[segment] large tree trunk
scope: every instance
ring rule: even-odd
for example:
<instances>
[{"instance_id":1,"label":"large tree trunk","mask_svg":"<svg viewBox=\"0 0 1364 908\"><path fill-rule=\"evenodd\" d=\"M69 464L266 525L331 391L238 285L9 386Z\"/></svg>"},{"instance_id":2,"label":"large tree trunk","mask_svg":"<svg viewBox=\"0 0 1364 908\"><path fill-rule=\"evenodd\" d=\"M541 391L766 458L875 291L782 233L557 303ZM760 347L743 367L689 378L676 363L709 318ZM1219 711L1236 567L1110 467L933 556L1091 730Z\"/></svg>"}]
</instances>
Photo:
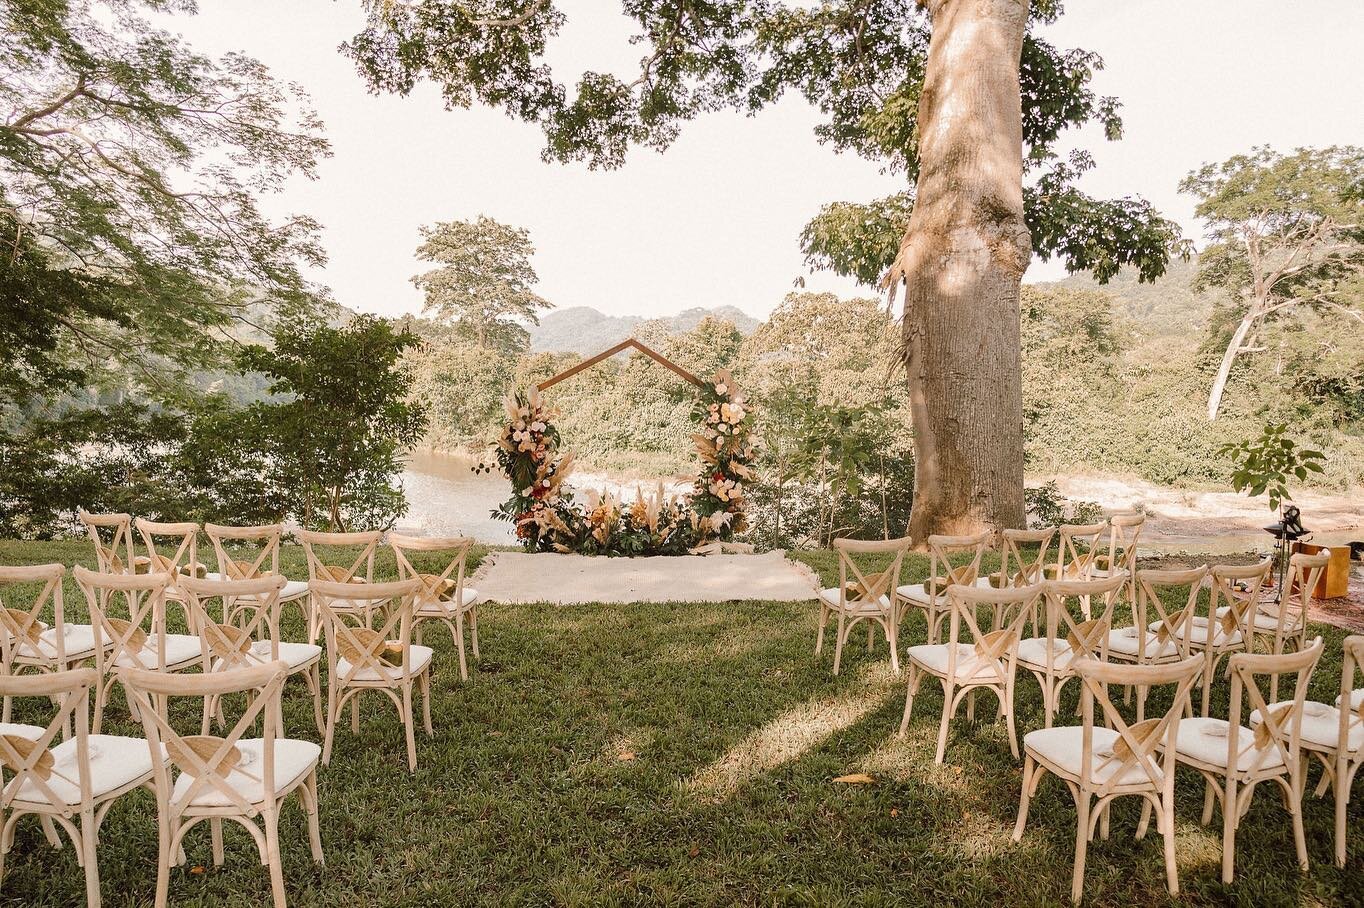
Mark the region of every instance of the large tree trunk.
<instances>
[{"instance_id":1,"label":"large tree trunk","mask_svg":"<svg viewBox=\"0 0 1364 908\"><path fill-rule=\"evenodd\" d=\"M1216 420L1221 399L1237 356L1242 350L1246 338L1259 316L1261 306L1256 302L1246 311L1226 348L1222 361L1210 391L1207 408L1208 421Z\"/></svg>"},{"instance_id":2,"label":"large tree trunk","mask_svg":"<svg viewBox=\"0 0 1364 908\"><path fill-rule=\"evenodd\" d=\"M1032 251L1022 205L1022 137L1019 62L1028 13L1028 0L927 0L933 28L918 118L920 171L912 217L887 283L905 285L903 333L916 452L915 494L909 532L919 546L933 533L958 534L1025 524L1019 306L1020 283Z\"/></svg>"}]
</instances>

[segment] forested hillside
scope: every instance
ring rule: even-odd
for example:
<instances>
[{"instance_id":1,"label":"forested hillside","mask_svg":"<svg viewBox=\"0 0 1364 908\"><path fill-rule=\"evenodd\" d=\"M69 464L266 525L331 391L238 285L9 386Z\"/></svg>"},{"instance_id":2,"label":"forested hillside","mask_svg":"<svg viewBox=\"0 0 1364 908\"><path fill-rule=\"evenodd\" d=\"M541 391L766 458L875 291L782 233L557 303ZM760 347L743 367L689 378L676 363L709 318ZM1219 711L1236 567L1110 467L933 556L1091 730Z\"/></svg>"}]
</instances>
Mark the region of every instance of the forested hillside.
<instances>
[{"instance_id":1,"label":"forested hillside","mask_svg":"<svg viewBox=\"0 0 1364 908\"><path fill-rule=\"evenodd\" d=\"M580 306L553 310L540 317L539 325L529 326L531 352L594 354L634 335L643 324L650 320L642 316L609 316L591 307ZM695 307L672 316L652 320L672 334L693 330L705 317L711 316L731 322L742 334L748 334L758 327L759 321L732 305L712 308Z\"/></svg>"}]
</instances>

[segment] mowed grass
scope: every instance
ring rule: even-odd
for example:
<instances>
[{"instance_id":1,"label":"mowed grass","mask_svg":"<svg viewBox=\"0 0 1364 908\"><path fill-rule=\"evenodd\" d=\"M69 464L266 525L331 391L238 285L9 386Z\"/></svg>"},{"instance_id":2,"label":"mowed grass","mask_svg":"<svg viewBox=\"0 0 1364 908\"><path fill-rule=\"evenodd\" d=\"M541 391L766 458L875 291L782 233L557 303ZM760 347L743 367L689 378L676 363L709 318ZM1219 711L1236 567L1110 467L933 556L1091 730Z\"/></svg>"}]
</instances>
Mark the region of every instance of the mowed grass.
<instances>
[{"instance_id":1,"label":"mowed grass","mask_svg":"<svg viewBox=\"0 0 1364 908\"><path fill-rule=\"evenodd\" d=\"M483 659L462 684L449 634L432 629L425 640L436 647L433 740L418 731L418 771L406 771L401 727L388 701L369 695L359 736L341 723L331 765L319 771L325 868L312 864L301 811L287 808L281 833L287 890L292 905L1041 905L1067 902L1075 833L1074 802L1056 779L1042 783L1022 843L1011 842L1021 770L989 705L954 723L945 766L931 763L942 695L931 681L923 687L907 738L896 738L905 687L889 670L884 642L868 655L865 634L856 633L840 678L831 677L832 632L821 659L812 657L818 608L812 603L736 602L722 604L487 606L480 618ZM1349 815L1354 857L1344 872L1331 865L1331 803L1309 796L1305 814L1312 871L1298 873L1288 817L1271 786L1261 786L1238 839L1237 881L1229 888L1218 881L1220 820L1201 828L1202 782L1181 771L1178 843L1183 904L1357 904L1364 893L1364 797ZM1133 841L1140 804L1133 799L1115 805L1111 840L1091 845L1085 889L1089 905L1167 905L1159 836ZM116 804L102 827L99 855L105 905L148 905L153 895L156 843L152 795L138 791ZM228 827L226 865L212 867L208 829L200 826L187 840L188 865L173 870L170 894L175 905L268 904L268 880L245 831ZM54 853L31 818L20 823L0 888L0 904L82 905L83 879L70 847ZM0 543L0 563L92 563L89 543ZM1328 649L1311 688L1315 698L1332 700L1339 683L1341 633L1322 626ZM285 689L288 732L318 740L305 687L296 680ZM1019 678L1020 734L1041 726L1040 697L1032 677ZM142 735L116 697L106 732ZM802 556L832 584L837 565L829 552ZM306 577L301 549L284 548L285 573ZM902 646L922 641L922 618L907 618ZM82 597L69 582L66 602L73 621L84 613ZM875 778L871 785L835 784L834 777L860 771ZM17 718L40 718L44 704L25 702ZM928 562L915 556L906 579L922 579ZM285 634L298 640L302 622L290 609ZM1073 684L1059 721L1073 721ZM197 711L176 713L186 727L197 728ZM1226 682L1220 682L1215 709L1226 709ZM392 556L380 556L380 575L393 573Z\"/></svg>"}]
</instances>

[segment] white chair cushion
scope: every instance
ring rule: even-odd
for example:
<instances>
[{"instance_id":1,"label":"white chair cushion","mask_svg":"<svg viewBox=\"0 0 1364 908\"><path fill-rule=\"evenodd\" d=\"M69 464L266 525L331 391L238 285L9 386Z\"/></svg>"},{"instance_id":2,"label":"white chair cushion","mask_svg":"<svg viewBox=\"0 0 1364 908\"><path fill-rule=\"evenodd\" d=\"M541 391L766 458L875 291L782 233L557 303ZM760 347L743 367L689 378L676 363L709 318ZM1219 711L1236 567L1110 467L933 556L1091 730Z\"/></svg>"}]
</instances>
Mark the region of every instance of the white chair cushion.
<instances>
[{"instance_id":1,"label":"white chair cushion","mask_svg":"<svg viewBox=\"0 0 1364 908\"><path fill-rule=\"evenodd\" d=\"M1062 769L1077 780L1082 768L1083 746L1083 726L1067 726L1031 731L1024 737L1025 750ZM1117 731L1101 726L1092 729L1091 750L1093 755L1091 770L1093 780L1102 784L1111 781L1121 767L1121 762L1113 757L1113 746L1119 737ZM1132 763L1117 780L1120 785L1151 784L1150 776L1140 764ZM1162 778L1159 755L1152 755L1157 771L1157 780Z\"/></svg>"},{"instance_id":2,"label":"white chair cushion","mask_svg":"<svg viewBox=\"0 0 1364 908\"><path fill-rule=\"evenodd\" d=\"M991 680L997 680L1007 674L1007 668L1001 660L992 660L980 658L971 644L957 644L956 679L963 680L985 677ZM918 645L910 647L908 651L908 658L935 675L946 677L948 669L949 644L939 645Z\"/></svg>"},{"instance_id":3,"label":"white chair cushion","mask_svg":"<svg viewBox=\"0 0 1364 908\"><path fill-rule=\"evenodd\" d=\"M108 735L89 735L88 739L90 758L90 783L93 797L97 798L131 783L152 771L153 766L150 748L146 739ZM79 803L81 795L78 785L59 777L56 772L79 782L79 770L76 759L76 740L73 738L62 742L51 749L54 760L54 773L46 782L56 795L69 804ZM30 779L26 779L17 796L19 800L48 804L46 796Z\"/></svg>"},{"instance_id":4,"label":"white chair cushion","mask_svg":"<svg viewBox=\"0 0 1364 908\"><path fill-rule=\"evenodd\" d=\"M1339 711L1336 707L1314 701L1304 701L1301 728L1301 738L1304 743L1314 745L1319 749L1335 749L1339 740ZM1360 722L1357 717L1352 717L1347 735L1347 750L1355 751L1364 746L1364 722ZM1263 720L1260 709L1252 711L1249 718L1252 727L1258 727ZM1269 708L1273 712L1290 705L1292 701L1285 701L1279 704L1271 704Z\"/></svg>"},{"instance_id":5,"label":"white chair cushion","mask_svg":"<svg viewBox=\"0 0 1364 908\"><path fill-rule=\"evenodd\" d=\"M936 601L930 597L923 583L913 584L903 585L896 588L896 594L901 598L917 604L925 606L945 601L941 594Z\"/></svg>"},{"instance_id":6,"label":"white chair cushion","mask_svg":"<svg viewBox=\"0 0 1364 908\"><path fill-rule=\"evenodd\" d=\"M313 644L284 642L279 642L278 647L278 658L286 663L291 671L319 660L322 653L321 647ZM251 648L251 655L262 662L270 660L272 647L270 641L256 641ZM212 662L212 670L219 670L222 664L221 659L215 657Z\"/></svg>"},{"instance_id":7,"label":"white chair cushion","mask_svg":"<svg viewBox=\"0 0 1364 908\"><path fill-rule=\"evenodd\" d=\"M64 657L69 660L84 658L94 654L94 632L91 625L62 624L62 642ZM35 658L45 660L55 659L57 654L56 628L44 626L40 633L37 648L27 641L21 642L16 648L15 654L20 658Z\"/></svg>"},{"instance_id":8,"label":"white chair cushion","mask_svg":"<svg viewBox=\"0 0 1364 908\"><path fill-rule=\"evenodd\" d=\"M431 663L434 649L426 646L411 644L409 657L410 665L409 674L416 674L422 671ZM352 663L343 657L338 659L337 666L338 678L365 681L379 680L380 677L373 667L362 668L351 678ZM391 680L402 676L402 666L384 666L383 671Z\"/></svg>"},{"instance_id":9,"label":"white chair cushion","mask_svg":"<svg viewBox=\"0 0 1364 908\"><path fill-rule=\"evenodd\" d=\"M1203 647L1208 645L1208 618L1201 616L1197 616L1192 619L1192 627L1188 629L1181 628L1177 635L1182 636L1187 632L1189 640L1193 645ZM1219 622L1214 622L1212 626L1213 630L1213 645L1218 647L1237 646L1243 642L1243 636L1239 628L1228 633L1224 630ZM1155 631L1161 626L1162 622L1156 621L1149 625L1150 630Z\"/></svg>"},{"instance_id":10,"label":"white chair cushion","mask_svg":"<svg viewBox=\"0 0 1364 908\"><path fill-rule=\"evenodd\" d=\"M818 595L829 607L836 610L842 608L846 611L852 613L862 612L878 614L890 610L891 604L888 596L883 595L875 602L852 600L841 606L838 587L820 590Z\"/></svg>"},{"instance_id":11,"label":"white chair cushion","mask_svg":"<svg viewBox=\"0 0 1364 908\"><path fill-rule=\"evenodd\" d=\"M286 790L315 767L320 757L321 749L315 742L277 738L274 743L274 796ZM241 762L222 780L249 803L258 804L266 800L263 788L263 739L241 739L236 744L242 755ZM220 807L233 805L231 799L214 784L209 781L190 800L191 805L201 807ZM183 771L177 777L172 794L172 800L184 798L193 783L194 777Z\"/></svg>"},{"instance_id":12,"label":"white chair cushion","mask_svg":"<svg viewBox=\"0 0 1364 908\"><path fill-rule=\"evenodd\" d=\"M165 639L165 664L163 668L178 667L202 658L202 645L199 636L175 634L166 634ZM141 654L142 668L157 668L159 656L156 635L149 634ZM113 662L120 667L137 667L137 664L127 652L121 651Z\"/></svg>"},{"instance_id":13,"label":"white chair cushion","mask_svg":"<svg viewBox=\"0 0 1364 908\"><path fill-rule=\"evenodd\" d=\"M1273 606L1263 605L1256 612L1254 623L1255 628L1260 631L1275 632L1280 624L1278 614L1269 610ZM1290 612L1283 618L1283 627L1286 632L1293 631L1302 625L1301 616L1295 612ZM1228 606L1218 608L1215 615L1219 618L1227 614L1232 609Z\"/></svg>"},{"instance_id":14,"label":"white chair cushion","mask_svg":"<svg viewBox=\"0 0 1364 908\"><path fill-rule=\"evenodd\" d=\"M300 581L288 580L285 584L280 594L280 601L290 601L304 596L309 593L307 581Z\"/></svg>"},{"instance_id":15,"label":"white chair cushion","mask_svg":"<svg viewBox=\"0 0 1364 908\"><path fill-rule=\"evenodd\" d=\"M1186 718L1181 721L1177 733L1176 748L1179 755L1189 757L1203 763L1224 768L1228 767L1228 733L1230 726L1226 720L1215 718ZM1257 766L1264 769L1283 765L1283 756L1272 742L1262 749L1254 748L1254 731L1241 725L1237 739L1238 753L1236 770L1243 772Z\"/></svg>"},{"instance_id":16,"label":"white chair cushion","mask_svg":"<svg viewBox=\"0 0 1364 908\"><path fill-rule=\"evenodd\" d=\"M0 723L0 735L9 735L35 741L42 737L47 729L36 726L19 723Z\"/></svg>"},{"instance_id":17,"label":"white chair cushion","mask_svg":"<svg viewBox=\"0 0 1364 908\"><path fill-rule=\"evenodd\" d=\"M1018 662L1040 669L1045 669L1047 658L1048 641L1045 637L1023 639L1018 645ZM1062 671L1067 670L1073 655L1069 642L1063 639L1057 639L1055 643L1054 656L1054 669Z\"/></svg>"},{"instance_id":18,"label":"white chair cushion","mask_svg":"<svg viewBox=\"0 0 1364 908\"><path fill-rule=\"evenodd\" d=\"M1134 627L1127 627L1111 631L1108 636L1107 646L1110 652L1136 657L1138 653L1138 629ZM1161 645L1156 633L1147 630L1141 657L1148 659L1171 658L1179 655L1178 645L1174 640L1168 639Z\"/></svg>"},{"instance_id":19,"label":"white chair cushion","mask_svg":"<svg viewBox=\"0 0 1364 908\"><path fill-rule=\"evenodd\" d=\"M1364 688L1352 690L1350 697L1350 709L1355 710L1364 702ZM1338 695L1335 701L1335 706L1339 707L1341 702L1341 697Z\"/></svg>"},{"instance_id":20,"label":"white chair cushion","mask_svg":"<svg viewBox=\"0 0 1364 908\"><path fill-rule=\"evenodd\" d=\"M478 603L480 593L475 589L466 587L462 591L462 601L458 607L452 600L444 600L438 603L428 598L419 601L415 614L423 616L437 615L442 617L447 612L466 610Z\"/></svg>"}]
</instances>

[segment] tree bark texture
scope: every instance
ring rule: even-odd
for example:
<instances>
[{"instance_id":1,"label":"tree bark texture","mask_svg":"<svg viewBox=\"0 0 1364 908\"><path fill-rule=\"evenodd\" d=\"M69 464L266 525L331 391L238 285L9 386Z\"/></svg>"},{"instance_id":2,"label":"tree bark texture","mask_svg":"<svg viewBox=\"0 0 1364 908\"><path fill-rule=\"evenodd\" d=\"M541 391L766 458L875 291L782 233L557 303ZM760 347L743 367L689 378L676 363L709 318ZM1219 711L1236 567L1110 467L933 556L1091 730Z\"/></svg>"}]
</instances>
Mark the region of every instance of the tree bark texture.
<instances>
[{"instance_id":1,"label":"tree bark texture","mask_svg":"<svg viewBox=\"0 0 1364 908\"><path fill-rule=\"evenodd\" d=\"M927 0L933 27L918 118L920 169L913 213L898 255L886 279L892 289L904 281L903 355L907 370L916 452L915 492L909 534L920 547L933 533L960 534L1024 525L1023 436L1020 341L1020 284L1032 252L1022 202L1022 133L1019 65L1029 6L1027 0Z\"/></svg>"}]
</instances>

